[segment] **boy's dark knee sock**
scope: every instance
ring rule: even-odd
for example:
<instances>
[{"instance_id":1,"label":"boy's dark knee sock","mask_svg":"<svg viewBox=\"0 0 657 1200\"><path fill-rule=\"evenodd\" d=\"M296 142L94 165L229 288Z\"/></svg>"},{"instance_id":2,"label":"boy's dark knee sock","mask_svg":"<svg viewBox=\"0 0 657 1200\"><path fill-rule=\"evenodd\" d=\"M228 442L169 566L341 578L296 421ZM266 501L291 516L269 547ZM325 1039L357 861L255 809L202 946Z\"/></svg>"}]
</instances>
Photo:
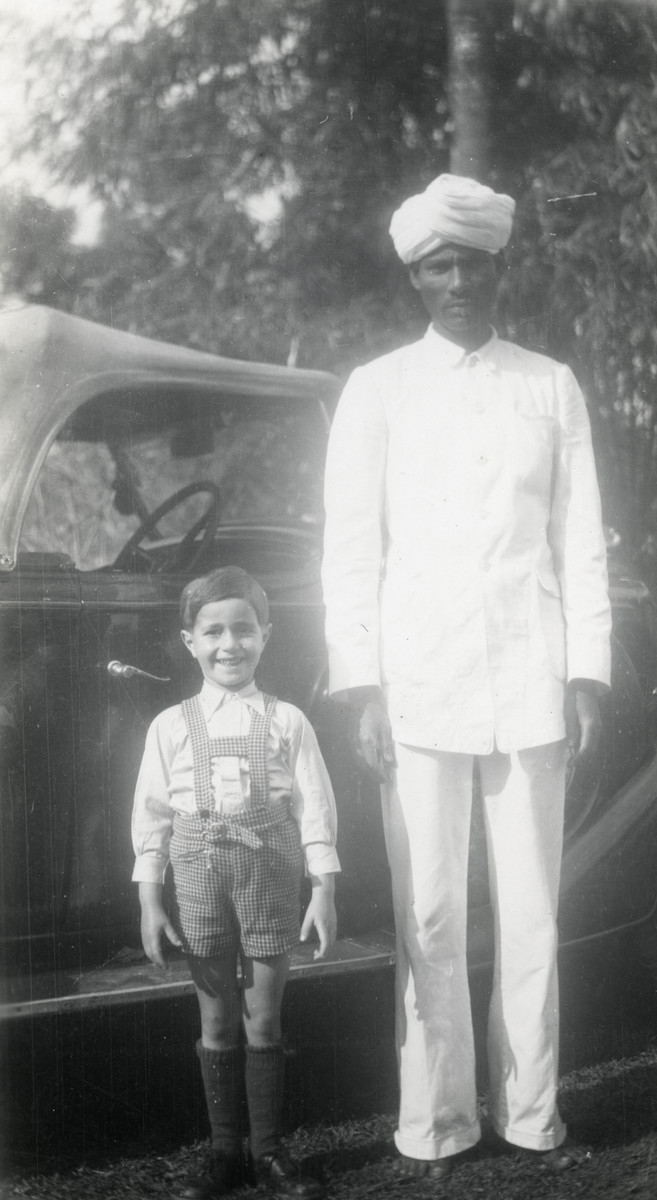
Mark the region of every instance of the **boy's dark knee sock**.
<instances>
[{"instance_id":1,"label":"boy's dark knee sock","mask_svg":"<svg viewBox=\"0 0 657 1200\"><path fill-rule=\"evenodd\" d=\"M250 1145L252 1157L257 1159L264 1154L271 1153L280 1145L284 1074L284 1054L280 1042L259 1047L247 1045L245 1079L250 1125Z\"/></svg>"},{"instance_id":2,"label":"boy's dark knee sock","mask_svg":"<svg viewBox=\"0 0 657 1200\"><path fill-rule=\"evenodd\" d=\"M231 1155L240 1153L243 1128L244 1084L244 1053L242 1045L223 1050L208 1049L199 1038L195 1046L200 1064L211 1131L211 1144L213 1152Z\"/></svg>"}]
</instances>

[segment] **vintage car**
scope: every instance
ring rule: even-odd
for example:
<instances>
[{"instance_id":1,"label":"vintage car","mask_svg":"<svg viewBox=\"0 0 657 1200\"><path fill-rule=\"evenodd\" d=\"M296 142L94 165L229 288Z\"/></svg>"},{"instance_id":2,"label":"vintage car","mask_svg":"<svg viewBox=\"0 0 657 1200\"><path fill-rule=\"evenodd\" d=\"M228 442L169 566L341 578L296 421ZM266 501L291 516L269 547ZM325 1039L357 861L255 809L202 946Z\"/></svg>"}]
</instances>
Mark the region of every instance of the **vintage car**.
<instances>
[{"instance_id":1,"label":"vintage car","mask_svg":"<svg viewBox=\"0 0 657 1200\"><path fill-rule=\"evenodd\" d=\"M1 796L0 823L2 1014L5 1020L175 995L190 989L184 962L174 954L165 973L150 965L142 955L130 835L132 795L147 726L156 713L197 688L196 668L179 637L178 597L186 580L220 564L237 563L257 575L270 595L274 630L261 665L261 685L300 706L315 724L333 780L339 809L342 874L339 889L340 939L329 962L317 964L306 947L294 957L293 977L362 970L394 962L389 884L374 784L361 775L349 750L345 714L327 698L320 582L322 464L337 384L329 374L227 359L138 337L38 306L0 313L0 682ZM657 655L655 611L647 589L611 560L614 627L613 689L605 709L605 738L596 764L570 780L560 918L563 944L650 922L656 901L657 761L654 738ZM481 819L475 807L471 850L470 956L473 972L491 963L492 930Z\"/></svg>"}]
</instances>

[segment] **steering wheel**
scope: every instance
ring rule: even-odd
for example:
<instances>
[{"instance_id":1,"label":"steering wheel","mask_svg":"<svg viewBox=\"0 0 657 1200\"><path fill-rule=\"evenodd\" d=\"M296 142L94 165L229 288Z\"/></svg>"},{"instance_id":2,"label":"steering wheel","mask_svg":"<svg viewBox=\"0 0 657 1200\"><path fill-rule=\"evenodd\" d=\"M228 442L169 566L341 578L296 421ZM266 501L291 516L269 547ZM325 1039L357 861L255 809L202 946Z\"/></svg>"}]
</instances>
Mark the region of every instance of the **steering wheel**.
<instances>
[{"instance_id":1,"label":"steering wheel","mask_svg":"<svg viewBox=\"0 0 657 1200\"><path fill-rule=\"evenodd\" d=\"M134 557L139 552L140 569L157 572L191 570L201 558L215 534L219 519L219 488L209 480L189 484L175 492L147 516L121 549L112 565L112 569L123 570L134 569ZM207 493L211 496L210 502L204 513L190 528L170 552L154 560L139 546L143 539L153 532L164 516L191 496L200 493ZM198 534L203 531L200 541L196 541Z\"/></svg>"}]
</instances>

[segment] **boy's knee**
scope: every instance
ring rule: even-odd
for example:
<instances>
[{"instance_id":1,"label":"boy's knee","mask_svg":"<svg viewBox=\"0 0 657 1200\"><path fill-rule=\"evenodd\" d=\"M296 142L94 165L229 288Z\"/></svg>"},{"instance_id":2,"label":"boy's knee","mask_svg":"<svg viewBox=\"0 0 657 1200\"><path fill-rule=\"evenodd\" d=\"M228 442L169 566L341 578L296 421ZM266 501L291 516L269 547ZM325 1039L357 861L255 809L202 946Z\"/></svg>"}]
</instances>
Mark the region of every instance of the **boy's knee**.
<instances>
[{"instance_id":1,"label":"boy's knee","mask_svg":"<svg viewBox=\"0 0 657 1200\"><path fill-rule=\"evenodd\" d=\"M241 1032L241 1023L239 1019L228 1020L218 1017L204 1014L201 1020L201 1032L203 1045L211 1049L229 1049L239 1043Z\"/></svg>"},{"instance_id":2,"label":"boy's knee","mask_svg":"<svg viewBox=\"0 0 657 1200\"><path fill-rule=\"evenodd\" d=\"M268 1045L280 1041L281 1034L280 1021L275 1013L251 1013L244 1021L246 1035L248 1043L255 1046Z\"/></svg>"},{"instance_id":3,"label":"boy's knee","mask_svg":"<svg viewBox=\"0 0 657 1200\"><path fill-rule=\"evenodd\" d=\"M243 1015L243 1022L248 1044L254 1046L265 1046L281 1040L281 1014L276 1006L271 1006L271 1004L247 1003Z\"/></svg>"}]
</instances>

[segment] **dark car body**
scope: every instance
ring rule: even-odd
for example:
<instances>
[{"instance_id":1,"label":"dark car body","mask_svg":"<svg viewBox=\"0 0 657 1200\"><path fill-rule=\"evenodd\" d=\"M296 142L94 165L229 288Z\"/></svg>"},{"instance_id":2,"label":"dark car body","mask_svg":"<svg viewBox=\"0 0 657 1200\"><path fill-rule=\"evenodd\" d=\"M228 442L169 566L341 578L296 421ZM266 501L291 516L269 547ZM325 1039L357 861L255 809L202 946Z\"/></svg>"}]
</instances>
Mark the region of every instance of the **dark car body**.
<instances>
[{"instance_id":1,"label":"dark car body","mask_svg":"<svg viewBox=\"0 0 657 1200\"><path fill-rule=\"evenodd\" d=\"M320 580L322 463L338 384L330 375L223 358L126 334L38 306L0 314L0 825L2 1012L5 1018L174 994L190 988L184 962L174 956L165 974L148 964L141 953L130 831L132 796L147 727L156 712L197 690L199 676L179 637L178 599L186 580L220 564L235 563L256 574L270 595L273 629L258 676L263 687L303 708L315 725L332 777L338 803L342 873L339 889L340 940L330 961L320 967L302 947L293 962L296 974L350 971L394 961L389 887L375 786L360 774L348 746L347 715L327 698ZM614 629L612 696L605 703L605 737L596 764L570 781L560 915L562 942L584 940L649 920L656 901L657 761L653 734L657 660L654 608L647 589L611 562ZM492 933L481 822L475 806L471 853L469 950L473 970L491 963Z\"/></svg>"}]
</instances>

